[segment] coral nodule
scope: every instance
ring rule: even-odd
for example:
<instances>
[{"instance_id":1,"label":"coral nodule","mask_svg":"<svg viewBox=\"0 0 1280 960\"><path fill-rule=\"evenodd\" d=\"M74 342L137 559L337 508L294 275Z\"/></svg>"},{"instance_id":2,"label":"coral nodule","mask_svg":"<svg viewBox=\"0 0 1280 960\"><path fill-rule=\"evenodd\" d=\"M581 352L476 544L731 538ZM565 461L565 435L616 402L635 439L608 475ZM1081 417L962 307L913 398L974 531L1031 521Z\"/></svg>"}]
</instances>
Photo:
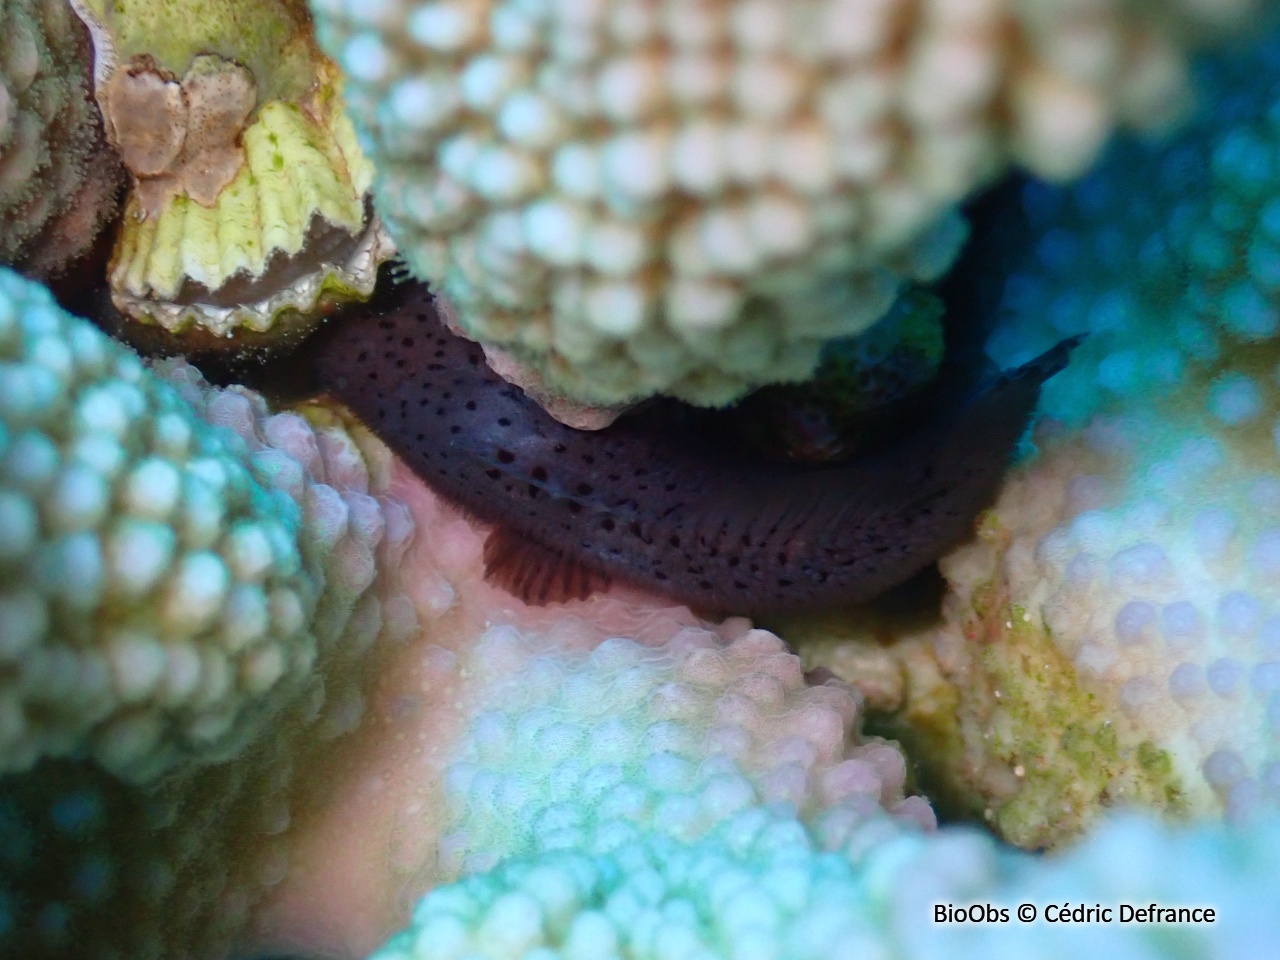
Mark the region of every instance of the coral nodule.
<instances>
[{"instance_id":1,"label":"coral nodule","mask_svg":"<svg viewBox=\"0 0 1280 960\"><path fill-rule=\"evenodd\" d=\"M746 956L782 960L859 960L870 957L904 960L949 960L977 956L1032 956L1062 960L1093 950L1113 960L1176 956L1190 960L1253 960L1277 934L1278 899L1271 870L1280 847L1280 832L1273 823L1247 840L1218 826L1178 835L1133 817L1112 822L1068 855L1046 860L1012 852L975 830L958 827L930 835L894 830L881 820L807 832L796 822L756 809L727 822L711 836L683 843L657 832L594 848L555 849L503 863L495 870L437 890L418 904L411 924L369 960L438 960L443 956L514 960L524 957L688 956L708 960ZM1180 926L1150 920L1155 903L1208 905L1183 917L1212 918L1184 936L1189 918ZM1081 902L1107 912L1107 922L1083 922ZM1033 906L1032 921L1014 913L1020 903Z\"/></svg>"},{"instance_id":2,"label":"coral nodule","mask_svg":"<svg viewBox=\"0 0 1280 960\"><path fill-rule=\"evenodd\" d=\"M365 301L283 364L254 371L274 397L325 390L282 411L245 386L214 387L183 360L144 361L17 273L0 268L0 956L42 960L177 960L317 956L341 960L951 960L961 957L1256 960L1280 941L1280 38L1202 64L1208 104L1172 142L1126 138L1075 186L1015 183L973 205L976 237L1007 227L944 291L994 300L1002 375L973 372L979 331L940 326L939 300L901 288L946 269L965 230L955 205L1015 161L1055 179L1080 174L1114 128L1160 126L1186 104L1185 50L1280 4L1273 0L60 0L0 0L0 227L0 256L41 277L63 267L106 215L116 172L133 176L108 280L117 307L184 352L278 344L319 325L334 299ZM788 644L744 615L776 615L793 642L820 605L872 596L942 553L938 606L909 589L910 628L831 614L873 643ZM692 410L655 392L717 406L763 383L808 377L826 349L824 374L725 411ZM383 269L385 296L369 297L394 235L425 287ZM953 802L988 828L943 823L917 785ZM608 427L584 433L546 416L559 414ZM104 144L122 165L93 166ZM868 705L898 712L873 727Z\"/></svg>"},{"instance_id":3,"label":"coral nodule","mask_svg":"<svg viewBox=\"0 0 1280 960\"><path fill-rule=\"evenodd\" d=\"M43 757L88 756L125 779L145 780L182 765L234 757L288 701L312 685L315 663L342 632L354 606L376 577L373 552L388 525L387 508L352 477L360 455L337 423L313 425L296 413L269 415L260 397L238 388L213 390L186 365L167 362L154 371L86 322L63 314L46 291L7 272L0 276L0 572L0 772L23 770Z\"/></svg>"},{"instance_id":4,"label":"coral nodule","mask_svg":"<svg viewBox=\"0 0 1280 960\"><path fill-rule=\"evenodd\" d=\"M1112 805L1128 804L1175 816L1223 816L1242 823L1280 806L1280 390L1280 223L1276 80L1280 73L1280 35L1255 45L1205 62L1201 71L1203 109L1172 143L1121 139L1081 183L1060 187L1032 182L1008 193L985 258L1001 321L988 348L1002 362L1016 363L1067 333L1089 333L1064 372L1044 387L1034 455L1014 469L974 540L939 562L947 584L942 626L910 636L899 649L907 684L901 718L904 737L919 736L921 761L1007 838L1036 848L1075 837ZM809 655L815 665L838 653L825 643Z\"/></svg>"},{"instance_id":5,"label":"coral nodule","mask_svg":"<svg viewBox=\"0 0 1280 960\"><path fill-rule=\"evenodd\" d=\"M100 117L92 98L92 56L88 33L66 4L57 0L10 0L0 7L0 34L5 38L0 54L0 263L18 265L32 273L50 277L88 249L97 233L116 208L124 171L105 143Z\"/></svg>"},{"instance_id":6,"label":"coral nodule","mask_svg":"<svg viewBox=\"0 0 1280 960\"><path fill-rule=\"evenodd\" d=\"M1136 818L1113 826L1053 861L1022 855L969 828L936 829L929 803L905 793L908 762L893 744L859 734L860 697L839 681L813 682L778 637L737 617L714 626L642 595L606 595L555 609L531 608L483 581L482 529L457 513L397 463L323 412L269 414L256 394L208 387L182 363L145 368L135 356L57 308L45 290L6 272L0 275L0 564L27 602L5 608L4 641L42 609L51 628L0 654L0 758L40 757L32 770L12 763L0 781L0 951L37 960L367 954L386 960L565 955L805 958L883 955L933 959L1003 948L1043 954L1048 930L1060 955L1091 945L1128 960L1176 942L1185 957L1250 960L1276 936L1278 827L1262 823L1247 835L1219 825L1176 834ZM1193 930L1152 923L1068 926L936 923L936 903L1055 904L1063 899L1215 906L1221 919ZM247 688L275 659L276 607L232 598L245 583L284 590L289 623L302 624L302 672L268 689ZM145 596L119 596L112 587L146 571L166 529L177 539L173 565ZM153 523L151 542L116 566L104 545L123 524ZM206 575L187 579L180 562L197 552ZM223 709L250 718L247 726L222 726ZM57 686L65 695L52 702L23 700ZM42 726L53 714L81 734Z\"/></svg>"},{"instance_id":7,"label":"coral nodule","mask_svg":"<svg viewBox=\"0 0 1280 960\"><path fill-rule=\"evenodd\" d=\"M887 311L904 279L933 279L949 265L964 231L951 207L1017 157L1059 177L1081 172L1113 125L1169 119L1183 91L1181 42L1249 14L1254 3L1160 5L1159 12L1124 3L910 3L849 0L681 0L677 2L313 1L318 39L347 75L352 114L378 167L377 205L410 268L454 304L466 329L538 368L550 386L585 402L608 404L663 392L706 405L720 405L763 383L800 380L812 373L824 341L862 331Z\"/></svg>"},{"instance_id":8,"label":"coral nodule","mask_svg":"<svg viewBox=\"0 0 1280 960\"><path fill-rule=\"evenodd\" d=\"M337 68L315 47L305 5L289 0L218 3L115 4L100 0L80 0L76 7L92 28L98 59L97 93L109 137L133 177L133 186L109 271L114 304L124 315L193 337L200 347L216 346L238 332L283 334L307 329L327 303L370 295L379 265L393 252L366 195L374 175L344 111Z\"/></svg>"}]
</instances>

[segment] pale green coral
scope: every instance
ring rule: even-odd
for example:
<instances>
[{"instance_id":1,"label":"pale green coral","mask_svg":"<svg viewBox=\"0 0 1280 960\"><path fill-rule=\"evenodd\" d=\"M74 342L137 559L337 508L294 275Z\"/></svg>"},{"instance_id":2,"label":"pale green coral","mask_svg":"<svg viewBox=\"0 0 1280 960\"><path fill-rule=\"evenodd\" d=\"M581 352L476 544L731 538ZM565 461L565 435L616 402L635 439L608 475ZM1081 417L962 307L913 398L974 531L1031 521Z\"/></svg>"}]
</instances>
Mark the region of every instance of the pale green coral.
<instances>
[{"instance_id":1,"label":"pale green coral","mask_svg":"<svg viewBox=\"0 0 1280 960\"><path fill-rule=\"evenodd\" d=\"M42 758L85 754L130 780L149 779L183 764L218 760L238 753L286 704L314 685L314 664L339 638L376 577L374 556L385 533L384 503L370 494L358 454L340 424L312 424L295 413L270 414L259 396L238 388L213 390L185 365L166 364L159 376L86 322L63 313L44 289L8 273L0 275L0 504L0 771L22 770Z\"/></svg>"},{"instance_id":2,"label":"pale green coral","mask_svg":"<svg viewBox=\"0 0 1280 960\"><path fill-rule=\"evenodd\" d=\"M720 4L526 3L519 0L312 0L319 39L347 76L353 114L379 169L377 204L408 265L455 305L466 330L537 368L548 385L586 402L609 404L665 391L701 404L723 404L764 383L803 380L814 370L823 341L861 332L886 312L905 279L933 279L950 263L961 239L953 207L1016 158L1058 177L1081 172L1114 126L1168 122L1184 101L1183 46L1243 20L1266 4L1211 5L1045 2L924 5L827 0L734 0Z\"/></svg>"},{"instance_id":3,"label":"pale green coral","mask_svg":"<svg viewBox=\"0 0 1280 960\"><path fill-rule=\"evenodd\" d=\"M440 885L419 902L412 924L373 956L378 960L658 957L818 960L832 957L941 958L987 954L1071 957L1087 946L1108 957L1140 959L1171 949L1184 958L1251 958L1277 934L1280 894L1273 867L1280 850L1280 821L1263 822L1247 833L1210 827L1175 832L1136 817L1102 826L1093 838L1048 861L1011 851L983 833L962 827L920 832L911 815L890 821L879 807L898 794L902 759L875 740L860 745L838 733L852 701L838 685L803 688L794 661L767 632L753 630L724 645L708 632L686 629L666 644L648 648L617 637L588 652L572 652L506 626L490 629L454 668L488 692L474 707L444 778L449 822L429 874ZM1174 926L1119 923L1119 904L1146 905L1214 907L1216 922ZM1044 910L1064 902L1108 905L1112 921L1063 927L1047 922ZM1002 922L955 924L935 921L936 904L975 905L1010 911ZM1021 922L1012 911L1025 902L1038 908L1035 922Z\"/></svg>"},{"instance_id":4,"label":"pale green coral","mask_svg":"<svg viewBox=\"0 0 1280 960\"><path fill-rule=\"evenodd\" d=\"M1056 647L1042 626L1033 625L1025 610L1002 599L996 582L968 572L951 577L945 628L870 609L791 620L776 626L799 649L807 669L824 668L859 688L867 698L872 729L899 739L918 767L921 785L948 816L984 821L1007 841L1031 850L1059 846L1083 834L1106 808L1135 805L1181 819L1189 812L1182 776L1175 772L1168 751L1077 679L1074 664ZM994 561L1001 532L990 516L981 534L985 543L951 559L977 568Z\"/></svg>"},{"instance_id":5,"label":"pale green coral","mask_svg":"<svg viewBox=\"0 0 1280 960\"><path fill-rule=\"evenodd\" d=\"M1280 715L1280 636L1274 564L1278 509L1273 430L1277 399L1274 383L1255 375L1257 414L1229 428L1214 414L1216 390L1230 377L1275 368L1280 352L1272 342L1222 353L1223 365L1183 375L1174 401L1128 401L1116 413L1098 416L1080 433L1047 424L1038 439L1040 452L1012 473L976 540L939 562L947 587L941 624L921 627L894 656L921 685L905 685L896 705L905 723L927 718L933 739L918 755L937 780L952 785L1014 841L1034 847L1058 844L1089 826L1108 806L1136 805L1174 816L1193 814L1247 819L1275 803L1280 764L1274 732ZM829 649L811 653L815 663L833 662ZM803 643L806 633L782 628L785 635ZM934 708L950 699L951 711Z\"/></svg>"},{"instance_id":6,"label":"pale green coral","mask_svg":"<svg viewBox=\"0 0 1280 960\"><path fill-rule=\"evenodd\" d=\"M971 749L970 756L982 755L987 768L965 776L957 757L930 757L942 776L956 778L953 790L983 801L982 816L989 818L1000 835L1016 845L1031 848L1054 845L1084 833L1101 811L1114 806L1141 806L1175 818L1187 814L1181 778L1175 774L1168 751L1159 748L1147 733L1076 682L1074 666L1053 643L1044 627L1031 624L1025 609L986 598L990 608L983 615L979 595L994 592L991 583L975 592L973 616L986 622L985 631L975 626L965 634L986 639L964 672L960 736ZM1010 796L993 795L990 768L1013 773L1016 787Z\"/></svg>"},{"instance_id":7,"label":"pale green coral","mask_svg":"<svg viewBox=\"0 0 1280 960\"><path fill-rule=\"evenodd\" d=\"M92 54L85 29L61 0L12 0L0 8L0 34L5 38L0 57L0 261L44 275L56 273L88 248L106 220L116 211L124 172L108 148L91 94Z\"/></svg>"},{"instance_id":8,"label":"pale green coral","mask_svg":"<svg viewBox=\"0 0 1280 960\"><path fill-rule=\"evenodd\" d=\"M379 650L401 644L417 629L416 609L404 594L398 567L416 532L406 504L389 494L389 454L322 407L272 414L259 396L243 388L213 389L186 363L168 360L150 368L88 323L61 312L46 290L5 271L0 274L0 955L46 960L225 958L245 931L250 909L288 872L287 831L308 785L301 772L361 722Z\"/></svg>"},{"instance_id":9,"label":"pale green coral","mask_svg":"<svg viewBox=\"0 0 1280 960\"><path fill-rule=\"evenodd\" d=\"M443 822L436 851L426 859L422 884L433 886L506 860L555 849L605 850L655 834L689 842L734 822L756 822L783 808L808 819L861 823L888 810L904 820L932 825L932 814L923 798L902 796L906 766L895 746L857 735L858 702L845 685L805 686L799 660L766 630L748 630L726 643L710 630L687 627L660 644L646 645L621 637L606 639L588 651L558 650L551 635L532 635L507 624L485 630L447 676L465 676L480 698L466 706L468 721L459 732L441 776Z\"/></svg>"}]
</instances>

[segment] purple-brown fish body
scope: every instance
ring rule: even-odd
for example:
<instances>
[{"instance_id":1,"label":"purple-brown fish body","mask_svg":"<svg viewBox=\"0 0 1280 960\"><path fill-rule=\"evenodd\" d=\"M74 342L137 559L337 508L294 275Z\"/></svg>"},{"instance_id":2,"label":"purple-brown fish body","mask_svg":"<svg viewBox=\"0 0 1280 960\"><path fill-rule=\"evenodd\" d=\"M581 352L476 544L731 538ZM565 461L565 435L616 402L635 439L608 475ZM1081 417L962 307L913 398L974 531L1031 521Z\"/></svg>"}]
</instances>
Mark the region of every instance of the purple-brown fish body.
<instances>
[{"instance_id":1,"label":"purple-brown fish body","mask_svg":"<svg viewBox=\"0 0 1280 960\"><path fill-rule=\"evenodd\" d=\"M480 346L447 331L424 287L415 287L379 316L340 326L321 345L316 367L324 390L348 406L440 494L496 528L485 547L489 573L532 602L582 595L612 579L651 589L705 612L760 616L866 600L909 578L969 535L976 515L989 505L1034 409L1042 382L1063 366L1074 342L1065 342L1031 363L995 380L882 454L834 466L758 465L692 437L664 437L642 418L624 418L603 431L583 432L564 426L487 367Z\"/></svg>"}]
</instances>

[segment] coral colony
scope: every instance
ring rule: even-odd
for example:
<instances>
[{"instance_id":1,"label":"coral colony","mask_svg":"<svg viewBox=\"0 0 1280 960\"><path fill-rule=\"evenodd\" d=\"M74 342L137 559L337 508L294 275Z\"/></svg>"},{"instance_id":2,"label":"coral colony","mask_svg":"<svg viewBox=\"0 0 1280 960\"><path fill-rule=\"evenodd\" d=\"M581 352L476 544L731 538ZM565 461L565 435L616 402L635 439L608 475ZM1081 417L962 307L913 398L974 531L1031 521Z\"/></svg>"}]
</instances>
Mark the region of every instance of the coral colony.
<instances>
[{"instance_id":1,"label":"coral colony","mask_svg":"<svg viewBox=\"0 0 1280 960\"><path fill-rule=\"evenodd\" d=\"M49 960L899 960L1001 957L1254 960L1280 956L1280 33L1270 0L929 0L0 0L0 935L0 957Z\"/></svg>"}]
</instances>

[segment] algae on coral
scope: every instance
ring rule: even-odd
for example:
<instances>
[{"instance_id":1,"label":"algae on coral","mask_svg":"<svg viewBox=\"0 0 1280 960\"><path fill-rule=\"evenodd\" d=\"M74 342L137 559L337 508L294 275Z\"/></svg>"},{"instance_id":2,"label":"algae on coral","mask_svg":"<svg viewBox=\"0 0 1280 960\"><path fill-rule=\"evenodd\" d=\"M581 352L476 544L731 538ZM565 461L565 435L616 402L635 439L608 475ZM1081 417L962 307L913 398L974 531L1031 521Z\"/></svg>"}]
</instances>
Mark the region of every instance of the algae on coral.
<instances>
[{"instance_id":1,"label":"algae on coral","mask_svg":"<svg viewBox=\"0 0 1280 960\"><path fill-rule=\"evenodd\" d=\"M1080 837L1111 807L1133 806L1181 819L1190 812L1182 782L1168 754L1126 718L1115 702L1081 684L1074 664L1059 650L1039 616L1009 600L995 567L1003 534L994 509L980 526L980 542L961 547L943 566L968 566L966 575L980 578L970 590L945 596L946 619L940 622L921 616L888 615L877 607L778 624L777 630L798 648L808 670L823 666L867 693L871 728L900 740L919 769L919 778L944 815L985 821L1005 840L1028 849L1057 848ZM888 687L874 678L897 671L897 680ZM867 670L868 661L880 664L878 671ZM974 564L988 573L975 574Z\"/></svg>"}]
</instances>

